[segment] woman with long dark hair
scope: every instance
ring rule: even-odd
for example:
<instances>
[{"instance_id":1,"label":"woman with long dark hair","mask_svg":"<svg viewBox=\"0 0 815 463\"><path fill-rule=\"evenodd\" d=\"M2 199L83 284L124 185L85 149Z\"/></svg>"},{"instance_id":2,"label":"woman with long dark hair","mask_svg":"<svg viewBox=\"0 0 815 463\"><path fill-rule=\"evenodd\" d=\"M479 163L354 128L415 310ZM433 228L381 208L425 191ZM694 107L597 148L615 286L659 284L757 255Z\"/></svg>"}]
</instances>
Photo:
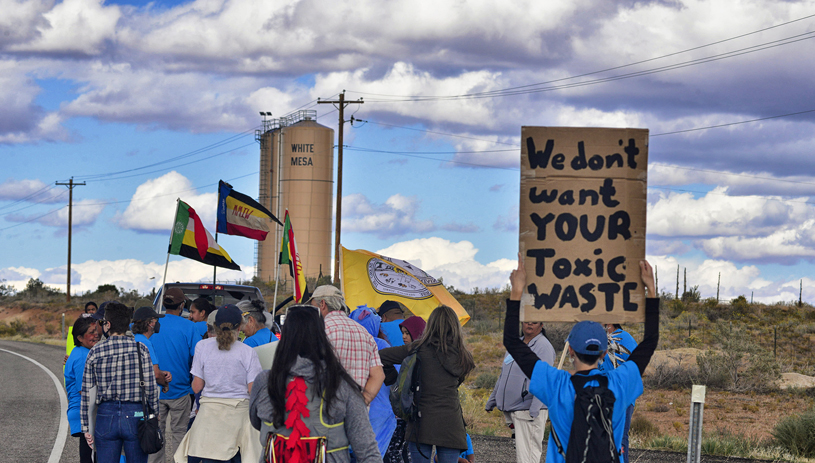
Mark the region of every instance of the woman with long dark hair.
<instances>
[{"instance_id":1,"label":"woman with long dark hair","mask_svg":"<svg viewBox=\"0 0 815 463\"><path fill-rule=\"evenodd\" d=\"M318 309L308 305L295 305L288 309L271 370L263 372L257 376L250 400L250 419L254 427L260 430L260 442L266 449L260 461L287 462L295 452L303 462L312 462L316 456L324 451L327 463L342 463L350 461L349 444L353 447L357 461L361 463L381 463L381 458L368 417L366 406L359 387L340 364L326 335L323 320ZM288 439L296 439L294 445L286 446Z\"/></svg>"},{"instance_id":2,"label":"woman with long dark hair","mask_svg":"<svg viewBox=\"0 0 815 463\"><path fill-rule=\"evenodd\" d=\"M464 344L460 322L452 308L441 305L431 313L421 338L406 345L380 350L380 355L388 378L396 378L394 365L399 365L409 355L416 351L420 366L420 393L417 404L420 418L407 424L406 435L413 463L430 462L432 446L436 446L439 463L457 463L460 452L467 448L465 425L458 395L458 387L475 366L472 355Z\"/></svg>"},{"instance_id":3,"label":"woman with long dark hair","mask_svg":"<svg viewBox=\"0 0 815 463\"><path fill-rule=\"evenodd\" d=\"M79 463L92 463L92 448L88 445L81 428L80 411L82 383L86 360L89 352L99 339L98 326L95 319L91 318L89 314L83 316L77 319L73 325L72 334L74 347L71 351L64 368L65 387L68 398L68 406L67 415L72 436L79 437Z\"/></svg>"}]
</instances>

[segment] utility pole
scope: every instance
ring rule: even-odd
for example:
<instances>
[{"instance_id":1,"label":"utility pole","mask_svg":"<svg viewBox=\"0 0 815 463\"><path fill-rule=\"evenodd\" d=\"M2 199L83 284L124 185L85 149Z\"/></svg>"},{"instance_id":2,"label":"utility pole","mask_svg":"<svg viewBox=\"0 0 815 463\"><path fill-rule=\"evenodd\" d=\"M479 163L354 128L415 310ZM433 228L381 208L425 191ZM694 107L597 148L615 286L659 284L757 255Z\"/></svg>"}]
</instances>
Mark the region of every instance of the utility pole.
<instances>
[{"instance_id":1,"label":"utility pole","mask_svg":"<svg viewBox=\"0 0 815 463\"><path fill-rule=\"evenodd\" d=\"M64 183L56 182L56 185L68 186L69 190L69 198L68 221L68 249L67 272L67 283L66 300L69 304L71 300L70 288L71 284L71 249L72 227L72 198L73 188L76 186L83 186L87 184L85 182L79 183L74 183L72 176L68 183Z\"/></svg>"},{"instance_id":2,"label":"utility pole","mask_svg":"<svg viewBox=\"0 0 815 463\"><path fill-rule=\"evenodd\" d=\"M343 129L345 121L344 118L344 108L350 104L364 104L363 98L353 101L345 101L345 90L340 94L338 100L322 100L318 99L318 104L333 104L339 110L338 141L338 163L337 186L336 214L335 233L335 252L334 275L334 283L338 283L339 275L340 248L341 226L342 179L343 157Z\"/></svg>"}]
</instances>

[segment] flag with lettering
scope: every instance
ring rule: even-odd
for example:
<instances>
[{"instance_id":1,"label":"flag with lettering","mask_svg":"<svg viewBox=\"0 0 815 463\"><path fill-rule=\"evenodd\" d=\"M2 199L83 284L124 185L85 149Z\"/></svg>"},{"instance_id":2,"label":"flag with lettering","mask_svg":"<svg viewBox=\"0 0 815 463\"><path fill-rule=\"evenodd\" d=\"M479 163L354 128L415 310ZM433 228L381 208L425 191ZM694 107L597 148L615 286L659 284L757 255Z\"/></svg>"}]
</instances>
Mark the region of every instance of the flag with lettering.
<instances>
[{"instance_id":1,"label":"flag with lettering","mask_svg":"<svg viewBox=\"0 0 815 463\"><path fill-rule=\"evenodd\" d=\"M217 243L209 232L204 227L201 220L193 208L184 202L179 200L176 216L173 227L169 253L186 257L210 265L237 270L241 269L239 265L233 261L227 252Z\"/></svg>"},{"instance_id":2,"label":"flag with lettering","mask_svg":"<svg viewBox=\"0 0 815 463\"><path fill-rule=\"evenodd\" d=\"M248 196L233 190L231 185L220 180L217 215L217 232L222 234L243 236L260 241L264 241L270 229L269 224L270 220L283 225L272 213L259 203Z\"/></svg>"},{"instance_id":3,"label":"flag with lettering","mask_svg":"<svg viewBox=\"0 0 815 463\"><path fill-rule=\"evenodd\" d=\"M372 307L378 307L387 300L397 301L402 303L415 315L427 320L434 309L440 305L445 305L453 309L463 325L470 319L469 315L457 300L449 293L441 282L407 261L380 255L364 250L351 251L341 246L341 282L347 305L352 308L362 304Z\"/></svg>"},{"instance_id":4,"label":"flag with lettering","mask_svg":"<svg viewBox=\"0 0 815 463\"><path fill-rule=\"evenodd\" d=\"M286 209L284 219L284 232L281 242L279 262L280 265L287 264L289 265L290 274L294 281L294 291L293 295L295 302L302 303L307 291L306 281L303 271L303 267L297 249L294 234L288 212Z\"/></svg>"}]
</instances>

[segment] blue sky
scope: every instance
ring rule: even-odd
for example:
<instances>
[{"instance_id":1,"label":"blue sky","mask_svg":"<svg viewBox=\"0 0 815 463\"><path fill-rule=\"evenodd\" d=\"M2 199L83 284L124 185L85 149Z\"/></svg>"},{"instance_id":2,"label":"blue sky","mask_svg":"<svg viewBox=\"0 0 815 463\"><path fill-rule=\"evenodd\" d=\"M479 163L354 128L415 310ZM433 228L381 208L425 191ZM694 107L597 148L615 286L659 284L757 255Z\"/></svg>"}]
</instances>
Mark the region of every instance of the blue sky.
<instances>
[{"instance_id":1,"label":"blue sky","mask_svg":"<svg viewBox=\"0 0 815 463\"><path fill-rule=\"evenodd\" d=\"M66 187L51 187L72 177L88 184L74 189L73 290L85 291L105 283L146 292L160 281L175 197L196 206L208 226L214 228L215 185L221 178L252 197L258 193L258 111L272 111L275 118L302 108L317 109L320 123L337 130L337 113L315 102L346 90L347 98L367 101L347 111L367 123L346 124L343 202L343 246L382 252L411 261L458 289L504 286L518 248L520 126L644 127L651 130L647 254L660 269L660 287L672 291L676 266L687 267L690 285L699 285L703 296L715 296L717 273L722 272L723 297L754 293L757 300L771 302L797 299L798 280L804 279L804 299L815 300L815 283L809 278L815 253L813 122L815 118L812 48L815 2L729 1L552 1L388 2L204 0L189 2L107 2L95 0L30 0L4 5L0 39L0 157L4 165L0 179L0 278L20 288L32 276L64 288L67 247ZM254 243L240 237L218 239L245 271L222 273L224 279L248 278L253 275ZM168 279L200 279L212 274L206 266L173 257ZM385 222L389 227L374 229L366 224Z\"/></svg>"}]
</instances>

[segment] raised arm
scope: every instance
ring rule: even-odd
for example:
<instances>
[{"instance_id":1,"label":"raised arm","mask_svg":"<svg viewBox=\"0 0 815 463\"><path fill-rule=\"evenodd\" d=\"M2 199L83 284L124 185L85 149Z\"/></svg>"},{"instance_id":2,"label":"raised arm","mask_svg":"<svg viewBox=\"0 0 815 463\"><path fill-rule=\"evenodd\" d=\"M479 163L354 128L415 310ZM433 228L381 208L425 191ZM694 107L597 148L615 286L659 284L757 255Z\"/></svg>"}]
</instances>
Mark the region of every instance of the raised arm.
<instances>
[{"instance_id":1,"label":"raised arm","mask_svg":"<svg viewBox=\"0 0 815 463\"><path fill-rule=\"evenodd\" d=\"M518 260L518 268L512 271L510 278L511 287L510 298L506 301L507 306L503 340L504 346L527 377L531 378L536 362L540 361L536 354L520 339L518 329L520 321L519 322L520 301L526 282L526 272L520 254Z\"/></svg>"},{"instance_id":2,"label":"raised arm","mask_svg":"<svg viewBox=\"0 0 815 463\"><path fill-rule=\"evenodd\" d=\"M641 375L644 374L646 368L657 346L659 339L659 298L656 292L652 266L644 259L640 264L643 282L646 286L647 294L645 312L644 338L631 354L628 360L634 362L639 369Z\"/></svg>"}]
</instances>

